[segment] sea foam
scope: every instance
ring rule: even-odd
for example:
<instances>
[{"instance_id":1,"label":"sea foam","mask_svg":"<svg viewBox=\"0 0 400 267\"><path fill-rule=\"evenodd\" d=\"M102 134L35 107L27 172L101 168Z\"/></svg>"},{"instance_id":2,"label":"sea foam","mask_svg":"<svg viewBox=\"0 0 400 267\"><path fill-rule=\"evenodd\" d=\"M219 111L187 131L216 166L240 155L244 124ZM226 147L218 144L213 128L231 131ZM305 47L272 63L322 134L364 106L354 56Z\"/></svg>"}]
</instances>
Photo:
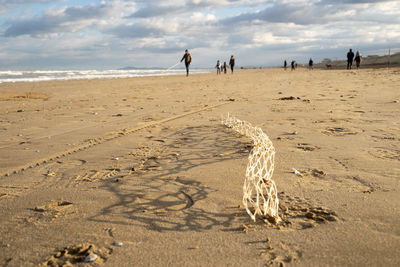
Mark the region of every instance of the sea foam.
<instances>
[{"instance_id":1,"label":"sea foam","mask_svg":"<svg viewBox=\"0 0 400 267\"><path fill-rule=\"evenodd\" d=\"M45 70L23 71L0 71L0 83L11 82L37 82L42 81L65 80L99 79L110 78L126 78L135 77L156 76L181 75L187 74L184 69L167 70L159 69L136 69L134 70L65 70L59 71ZM190 71L193 74L208 73L208 70L196 69Z\"/></svg>"}]
</instances>

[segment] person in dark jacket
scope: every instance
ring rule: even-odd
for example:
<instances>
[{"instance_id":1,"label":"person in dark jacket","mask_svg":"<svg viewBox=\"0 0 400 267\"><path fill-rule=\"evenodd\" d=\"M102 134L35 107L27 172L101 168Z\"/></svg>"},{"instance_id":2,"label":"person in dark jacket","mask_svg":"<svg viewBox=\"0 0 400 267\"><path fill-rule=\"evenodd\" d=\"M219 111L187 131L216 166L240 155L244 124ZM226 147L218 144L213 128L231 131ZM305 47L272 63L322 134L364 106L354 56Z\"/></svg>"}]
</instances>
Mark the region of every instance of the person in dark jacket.
<instances>
[{"instance_id":1,"label":"person in dark jacket","mask_svg":"<svg viewBox=\"0 0 400 267\"><path fill-rule=\"evenodd\" d=\"M347 69L351 69L354 57L354 52L353 54L352 50L351 48L347 54Z\"/></svg>"},{"instance_id":2,"label":"person in dark jacket","mask_svg":"<svg viewBox=\"0 0 400 267\"><path fill-rule=\"evenodd\" d=\"M357 50L355 57L354 61L355 59L357 69L359 69L361 60L361 56L362 56L360 52L358 51Z\"/></svg>"},{"instance_id":3,"label":"person in dark jacket","mask_svg":"<svg viewBox=\"0 0 400 267\"><path fill-rule=\"evenodd\" d=\"M231 69L231 73L233 73L235 64L235 59L233 55L232 54L229 62L229 65Z\"/></svg>"},{"instance_id":4,"label":"person in dark jacket","mask_svg":"<svg viewBox=\"0 0 400 267\"><path fill-rule=\"evenodd\" d=\"M183 62L181 61L185 60L185 64L187 76L189 75L189 67L191 63L192 59L191 55L189 54L188 50L185 50L185 53L182 58L180 62Z\"/></svg>"},{"instance_id":5,"label":"person in dark jacket","mask_svg":"<svg viewBox=\"0 0 400 267\"><path fill-rule=\"evenodd\" d=\"M284 70L288 69L287 68L287 62L288 61L284 60Z\"/></svg>"},{"instance_id":6,"label":"person in dark jacket","mask_svg":"<svg viewBox=\"0 0 400 267\"><path fill-rule=\"evenodd\" d=\"M313 68L313 61L310 57L309 64L309 69L312 70Z\"/></svg>"}]
</instances>

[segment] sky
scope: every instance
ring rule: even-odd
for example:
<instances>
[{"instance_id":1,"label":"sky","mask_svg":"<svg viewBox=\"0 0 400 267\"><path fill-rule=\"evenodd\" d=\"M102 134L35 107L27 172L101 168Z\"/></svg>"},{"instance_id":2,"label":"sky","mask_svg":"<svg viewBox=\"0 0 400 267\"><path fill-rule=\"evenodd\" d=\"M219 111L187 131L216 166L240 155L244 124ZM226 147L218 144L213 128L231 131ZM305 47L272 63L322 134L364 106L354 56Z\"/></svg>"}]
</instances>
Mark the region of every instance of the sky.
<instances>
[{"instance_id":1,"label":"sky","mask_svg":"<svg viewBox=\"0 0 400 267\"><path fill-rule=\"evenodd\" d=\"M316 63L328 57L333 60L345 58L347 51L351 48L355 51L359 50L363 55L385 55L390 47L392 53L400 52L400 1L372 0L211 0L138 0L134 1L122 0L96 1L92 0L0 0L0 70L116 69L129 66L138 68L167 67L174 65L182 58L185 49L189 50L193 59L192 68L213 68L218 60L229 61L230 56L234 55L238 66L281 66L284 60L306 63L311 57Z\"/></svg>"}]
</instances>

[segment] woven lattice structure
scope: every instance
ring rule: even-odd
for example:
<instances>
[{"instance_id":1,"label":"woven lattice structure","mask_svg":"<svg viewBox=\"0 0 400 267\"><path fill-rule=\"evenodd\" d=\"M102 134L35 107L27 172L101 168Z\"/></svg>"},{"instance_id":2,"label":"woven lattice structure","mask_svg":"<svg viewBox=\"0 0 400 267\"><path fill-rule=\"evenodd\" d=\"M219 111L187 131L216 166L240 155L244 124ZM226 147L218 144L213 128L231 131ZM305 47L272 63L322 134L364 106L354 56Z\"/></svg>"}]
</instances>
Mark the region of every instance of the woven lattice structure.
<instances>
[{"instance_id":1,"label":"woven lattice structure","mask_svg":"<svg viewBox=\"0 0 400 267\"><path fill-rule=\"evenodd\" d=\"M246 171L246 175L243 190L243 203L246 210L253 220L256 221L256 215L265 216L273 218L277 222L281 221L278 214L279 203L276 186L272 178L274 167L274 162L275 150L271 141L267 135L263 132L261 128L253 126L249 123L230 116L228 114L227 118L223 119L222 124L252 139L254 146L249 156L249 160Z\"/></svg>"}]
</instances>

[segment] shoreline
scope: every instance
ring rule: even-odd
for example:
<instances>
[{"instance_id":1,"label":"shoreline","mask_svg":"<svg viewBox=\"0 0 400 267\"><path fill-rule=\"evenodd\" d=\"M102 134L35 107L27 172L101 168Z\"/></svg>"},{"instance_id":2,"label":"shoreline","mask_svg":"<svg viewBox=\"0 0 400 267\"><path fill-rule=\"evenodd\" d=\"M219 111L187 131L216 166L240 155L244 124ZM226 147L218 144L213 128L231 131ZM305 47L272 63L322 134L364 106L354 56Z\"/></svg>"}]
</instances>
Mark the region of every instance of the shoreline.
<instances>
[{"instance_id":1,"label":"shoreline","mask_svg":"<svg viewBox=\"0 0 400 267\"><path fill-rule=\"evenodd\" d=\"M27 80L1 81L0 77L0 84L27 83L55 82L58 81L62 82L67 81L79 81L102 80L116 79L145 78L163 77L176 76L186 76L185 69L178 69L172 71L181 71L178 73L173 73L169 74L163 73L163 70L155 70L126 70L129 71L160 71L161 73L145 75L141 75L131 76L127 75L107 77L89 77L67 78L52 78L41 80L29 80L31 78L26 78ZM326 70L347 71L354 71L371 70L386 69L391 70L400 68L400 65L396 64L392 64L391 66L387 66L383 64L375 64L363 65L358 69L354 68L350 70L347 70L345 65L342 64L338 65L333 64L331 69L327 68L323 63L318 63L314 65L314 70L318 70L322 71ZM283 69L282 65L277 67L247 67L239 68L235 69L235 72L241 71L258 70L281 70ZM215 70L211 69L193 69L190 75L201 75L214 74ZM59 72L65 73L72 72L80 72L73 70L70 71L66 70L61 71L25 71L28 72L46 73ZM309 71L308 66L304 65L298 66L297 71L302 70ZM119 71L121 70L103 70L106 72L110 72ZM222 76L226 75L231 74L229 69L226 74L221 74ZM94 70L84 70L81 72L90 72ZM287 71L290 71L290 65L287 69ZM10 72L8 71L0 71L1 72ZM25 72L23 71L14 71L17 72ZM125 69L120 71L126 71Z\"/></svg>"},{"instance_id":2,"label":"shoreline","mask_svg":"<svg viewBox=\"0 0 400 267\"><path fill-rule=\"evenodd\" d=\"M185 75L185 69L164 70L160 69L144 69L138 70L105 70L101 71L95 70L84 70L78 71L74 70L56 71L0 71L0 83L38 82L49 81L58 81L81 80L104 79L132 78L141 77L149 77L168 76ZM208 69L193 69L191 75L205 74L211 71ZM39 75L38 77L12 78L13 77ZM64 75L60 77L56 77L53 75ZM2 74L4 74L6 78L2 78ZM76 75L74 77L70 75Z\"/></svg>"}]
</instances>

